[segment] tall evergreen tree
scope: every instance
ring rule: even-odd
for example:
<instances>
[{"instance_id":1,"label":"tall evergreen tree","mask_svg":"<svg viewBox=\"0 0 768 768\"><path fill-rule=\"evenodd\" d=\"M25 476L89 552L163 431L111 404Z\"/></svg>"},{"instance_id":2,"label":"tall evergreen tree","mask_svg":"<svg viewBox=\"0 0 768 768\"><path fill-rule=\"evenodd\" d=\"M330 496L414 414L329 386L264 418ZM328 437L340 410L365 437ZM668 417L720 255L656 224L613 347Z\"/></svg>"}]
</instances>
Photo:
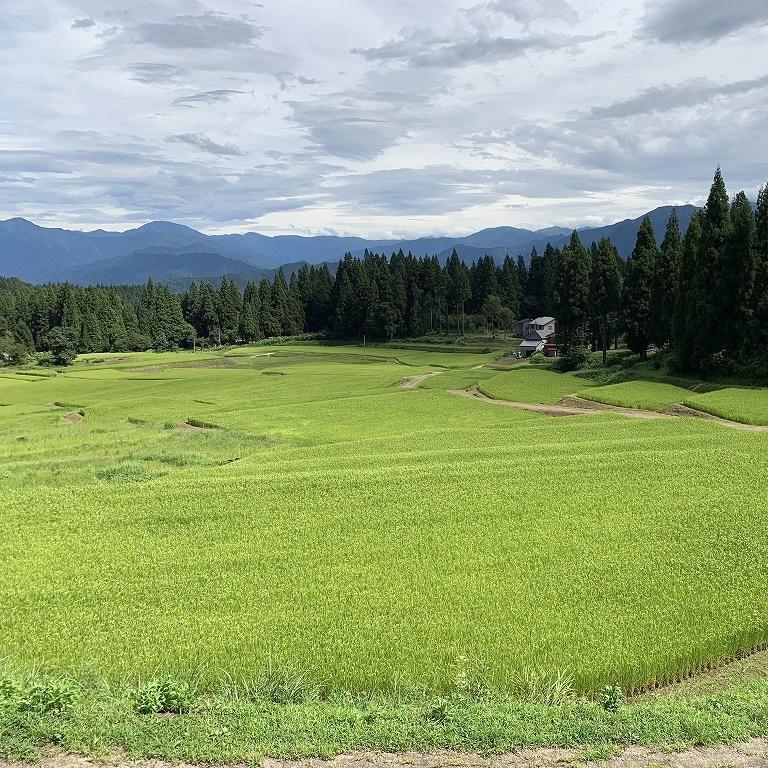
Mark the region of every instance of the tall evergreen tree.
<instances>
[{"instance_id":1,"label":"tall evergreen tree","mask_svg":"<svg viewBox=\"0 0 768 768\"><path fill-rule=\"evenodd\" d=\"M589 301L592 314L597 320L604 366L607 362L607 353L609 341L609 316L619 308L621 296L621 280L616 259L617 251L609 238L603 237L593 252L591 267L589 287Z\"/></svg>"},{"instance_id":2,"label":"tall evergreen tree","mask_svg":"<svg viewBox=\"0 0 768 768\"><path fill-rule=\"evenodd\" d=\"M696 281L696 273L702 233L701 221L703 217L701 211L695 211L683 240L681 262L676 291L677 300L673 317L672 333L673 345L678 366L683 370L692 369L697 330L696 319L697 302L693 292Z\"/></svg>"},{"instance_id":3,"label":"tall evergreen tree","mask_svg":"<svg viewBox=\"0 0 768 768\"><path fill-rule=\"evenodd\" d=\"M724 268L726 261L726 250L732 237L729 200L721 172L718 166L701 221L701 237L691 289L694 297L696 325L693 354L695 367L706 370L712 363L714 355L724 350L724 336L722 320L724 308L722 301L724 289Z\"/></svg>"},{"instance_id":4,"label":"tall evergreen tree","mask_svg":"<svg viewBox=\"0 0 768 768\"><path fill-rule=\"evenodd\" d=\"M683 248L677 212L673 209L667 224L664 238L660 247L652 279L651 298L651 339L659 347L663 347L671 343L673 320L676 303Z\"/></svg>"},{"instance_id":5,"label":"tall evergreen tree","mask_svg":"<svg viewBox=\"0 0 768 768\"><path fill-rule=\"evenodd\" d=\"M561 253L559 263L557 291L557 337L565 353L585 344L589 310L589 283L591 267L589 254L582 244L577 232L573 231L569 244Z\"/></svg>"},{"instance_id":6,"label":"tall evergreen tree","mask_svg":"<svg viewBox=\"0 0 768 768\"><path fill-rule=\"evenodd\" d=\"M627 330L627 343L630 349L643 359L647 359L647 348L651 339L651 294L653 277L658 258L658 250L654 232L650 219L647 215L643 220L637 236L635 248L627 262L627 272L624 287L623 303Z\"/></svg>"},{"instance_id":7,"label":"tall evergreen tree","mask_svg":"<svg viewBox=\"0 0 768 768\"><path fill-rule=\"evenodd\" d=\"M457 335L464 335L464 308L466 300L471 296L471 288L467 268L460 259L455 248L447 262L447 300L455 308Z\"/></svg>"},{"instance_id":8,"label":"tall evergreen tree","mask_svg":"<svg viewBox=\"0 0 768 768\"><path fill-rule=\"evenodd\" d=\"M747 334L747 355L761 358L766 370L768 370L768 184L760 189L757 200L757 205L755 213L756 230L755 243L755 279L751 305L752 309L751 318Z\"/></svg>"},{"instance_id":9,"label":"tall evergreen tree","mask_svg":"<svg viewBox=\"0 0 768 768\"><path fill-rule=\"evenodd\" d=\"M730 212L731 225L729 241L726 246L721 267L722 279L721 305L723 309L722 318L722 347L731 360L735 360L745 346L745 330L750 327L754 309L753 300L756 272L756 221L751 204L743 190L734 197Z\"/></svg>"}]
</instances>

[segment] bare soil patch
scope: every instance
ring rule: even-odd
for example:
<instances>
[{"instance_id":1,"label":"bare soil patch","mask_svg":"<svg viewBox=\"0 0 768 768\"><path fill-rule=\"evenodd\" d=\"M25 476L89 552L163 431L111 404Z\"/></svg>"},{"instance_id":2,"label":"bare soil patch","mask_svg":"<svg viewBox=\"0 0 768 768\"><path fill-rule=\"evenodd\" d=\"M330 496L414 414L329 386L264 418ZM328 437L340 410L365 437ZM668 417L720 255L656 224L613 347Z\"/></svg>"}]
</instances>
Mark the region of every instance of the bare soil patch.
<instances>
[{"instance_id":1,"label":"bare soil patch","mask_svg":"<svg viewBox=\"0 0 768 768\"><path fill-rule=\"evenodd\" d=\"M562 398L559 404L569 407L573 407L585 410L593 410L605 412L614 412L631 418L646 419L655 419L664 418L665 414L655 411L610 405L582 398L575 395L571 395Z\"/></svg>"},{"instance_id":2,"label":"bare soil patch","mask_svg":"<svg viewBox=\"0 0 768 768\"><path fill-rule=\"evenodd\" d=\"M587 415L592 415L597 414L595 410L570 407L559 404L554 405L526 403L496 399L491 398L484 394L475 387L465 390L449 390L449 393L455 395L477 400L488 404L528 411L556 417L564 416Z\"/></svg>"},{"instance_id":3,"label":"bare soil patch","mask_svg":"<svg viewBox=\"0 0 768 768\"><path fill-rule=\"evenodd\" d=\"M674 416L684 416L698 418L715 422L723 426L743 431L753 432L758 431L768 431L768 427L748 424L722 418L709 413L692 408L682 404L674 404L664 408L663 413Z\"/></svg>"},{"instance_id":4,"label":"bare soil patch","mask_svg":"<svg viewBox=\"0 0 768 768\"><path fill-rule=\"evenodd\" d=\"M353 752L330 759L310 758L299 760L265 758L260 761L261 768L564 768L588 765L606 768L742 768L766 768L768 764L768 739L752 739L738 744L698 747L678 752L665 752L643 747L629 747L608 758L595 759L591 750L583 748L566 749L550 748L524 749L505 754L488 756L444 750L428 753L412 752L392 753L370 752ZM195 768L194 764L156 760L132 760L118 759L94 760L75 755L60 754L44 757L37 765L41 768ZM21 768L21 764L0 761L0 768ZM243 763L230 768L243 768Z\"/></svg>"},{"instance_id":5,"label":"bare soil patch","mask_svg":"<svg viewBox=\"0 0 768 768\"><path fill-rule=\"evenodd\" d=\"M61 417L61 422L72 423L77 423L82 422L85 418L85 413L81 411L77 411L65 415Z\"/></svg>"},{"instance_id":6,"label":"bare soil patch","mask_svg":"<svg viewBox=\"0 0 768 768\"><path fill-rule=\"evenodd\" d=\"M439 371L417 376L413 376L405 378L397 385L396 389L407 390L416 389L421 383L427 379L439 375L443 372Z\"/></svg>"}]
</instances>

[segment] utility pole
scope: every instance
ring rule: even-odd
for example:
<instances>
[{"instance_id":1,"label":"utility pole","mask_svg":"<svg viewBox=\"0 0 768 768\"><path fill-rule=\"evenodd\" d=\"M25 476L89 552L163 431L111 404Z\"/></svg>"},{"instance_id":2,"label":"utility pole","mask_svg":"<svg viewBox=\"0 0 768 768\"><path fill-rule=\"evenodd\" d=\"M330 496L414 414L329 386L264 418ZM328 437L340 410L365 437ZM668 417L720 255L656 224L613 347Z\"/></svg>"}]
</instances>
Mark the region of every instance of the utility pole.
<instances>
[{"instance_id":1,"label":"utility pole","mask_svg":"<svg viewBox=\"0 0 768 768\"><path fill-rule=\"evenodd\" d=\"M363 339L364 353L364 357L366 354L366 334L364 334Z\"/></svg>"}]
</instances>

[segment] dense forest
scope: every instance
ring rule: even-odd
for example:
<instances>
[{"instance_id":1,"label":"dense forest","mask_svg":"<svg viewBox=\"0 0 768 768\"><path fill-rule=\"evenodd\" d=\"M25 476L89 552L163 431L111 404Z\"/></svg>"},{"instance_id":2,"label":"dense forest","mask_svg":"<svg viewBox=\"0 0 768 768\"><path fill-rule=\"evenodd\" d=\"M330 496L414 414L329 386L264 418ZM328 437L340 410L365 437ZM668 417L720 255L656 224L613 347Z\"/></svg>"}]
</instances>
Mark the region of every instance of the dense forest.
<instances>
[{"instance_id":1,"label":"dense forest","mask_svg":"<svg viewBox=\"0 0 768 768\"><path fill-rule=\"evenodd\" d=\"M145 286L79 287L68 284L32 286L12 278L0 278L0 357L7 363L21 363L36 351L55 364L66 364L79 352L157 349L255 342L264 338L322 332L331 337L383 339L418 337L429 333L452 334L509 332L520 317L553 316L557 319L557 339L564 353L588 347L603 351L623 338L631 350L644 359L650 346L668 350L671 363L686 371L737 371L768 374L768 188L761 189L755 211L743 191L730 200L718 168L704 209L696 213L684 234L673 212L661 244L657 243L649 218L642 222L632 254L625 264L608 238L585 248L575 231L567 246L531 253L529 259L506 257L500 266L489 255L468 266L454 253L443 266L435 257L418 257L400 252L387 256L366 252L361 259L346 254L333 275L327 266L303 266L287 279L281 269L272 282L249 283L242 294L234 281L224 278L217 287L207 282L194 283L181 295L151 281Z\"/></svg>"}]
</instances>

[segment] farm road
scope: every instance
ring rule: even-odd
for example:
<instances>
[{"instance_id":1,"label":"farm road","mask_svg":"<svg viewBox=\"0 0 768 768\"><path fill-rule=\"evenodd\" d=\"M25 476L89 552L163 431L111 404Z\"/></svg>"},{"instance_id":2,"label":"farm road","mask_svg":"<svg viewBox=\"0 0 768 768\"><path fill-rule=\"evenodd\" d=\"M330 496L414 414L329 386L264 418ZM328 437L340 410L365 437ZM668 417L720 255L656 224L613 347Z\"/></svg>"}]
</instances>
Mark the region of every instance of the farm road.
<instances>
[{"instance_id":1,"label":"farm road","mask_svg":"<svg viewBox=\"0 0 768 768\"><path fill-rule=\"evenodd\" d=\"M487 396L476 388L465 390L449 390L451 394L478 400L489 404L529 411L546 415L554 416L594 415L607 410L614 411L631 418L644 419L651 419L664 418L663 414L655 412L627 408L603 407L599 404L588 401L582 401L578 398L567 398L565 402L550 405L546 404L526 403L494 399Z\"/></svg>"},{"instance_id":2,"label":"farm road","mask_svg":"<svg viewBox=\"0 0 768 768\"><path fill-rule=\"evenodd\" d=\"M768 427L746 424L726 419L679 404L668 406L662 411L654 411L609 405L581 398L575 395L566 396L556 404L541 404L517 402L490 398L475 387L465 390L449 390L450 394L474 399L489 404L529 411L551 416L593 415L607 412L611 412L631 418L646 420L685 416L705 419L729 428L750 432L768 431ZM418 386L419 381L414 386Z\"/></svg>"},{"instance_id":3,"label":"farm road","mask_svg":"<svg viewBox=\"0 0 768 768\"><path fill-rule=\"evenodd\" d=\"M523 749L516 752L486 757L476 754L455 752L446 750L432 753L407 752L401 753L379 753L373 752L344 754L332 759L315 759L289 760L266 758L260 761L261 768L577 768L582 765L603 768L724 768L768 768L768 739L753 739L743 743L724 746L695 747L681 752L665 752L643 747L629 747L606 759L592 759L588 750L547 748ZM173 763L156 760L92 760L79 756L62 754L43 758L38 764L38 768L199 768L191 763ZM0 768L21 768L21 764L0 761ZM244 768L244 763L230 768Z\"/></svg>"}]
</instances>

